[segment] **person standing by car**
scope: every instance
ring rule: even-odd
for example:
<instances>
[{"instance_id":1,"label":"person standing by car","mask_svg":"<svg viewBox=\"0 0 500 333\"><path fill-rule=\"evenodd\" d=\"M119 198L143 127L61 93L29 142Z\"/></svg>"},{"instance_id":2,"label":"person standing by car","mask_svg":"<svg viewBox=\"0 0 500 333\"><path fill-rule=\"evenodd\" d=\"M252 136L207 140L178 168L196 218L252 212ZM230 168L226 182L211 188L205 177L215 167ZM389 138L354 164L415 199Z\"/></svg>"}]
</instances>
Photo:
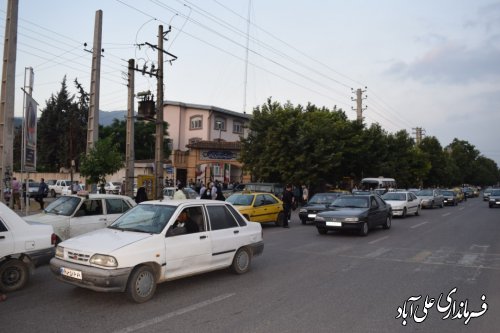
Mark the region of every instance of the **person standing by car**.
<instances>
[{"instance_id":1,"label":"person standing by car","mask_svg":"<svg viewBox=\"0 0 500 333\"><path fill-rule=\"evenodd\" d=\"M11 182L12 196L13 200L12 207L15 208L17 202L18 208L20 211L21 209L20 192L21 186L20 182L15 178L17 177L13 177Z\"/></svg>"},{"instance_id":2,"label":"person standing by car","mask_svg":"<svg viewBox=\"0 0 500 333\"><path fill-rule=\"evenodd\" d=\"M43 210L44 208L44 197L48 192L48 187L44 180L44 178L41 178L41 181L39 185L37 196L35 200L40 203L40 209Z\"/></svg>"},{"instance_id":3,"label":"person standing by car","mask_svg":"<svg viewBox=\"0 0 500 333\"><path fill-rule=\"evenodd\" d=\"M142 186L138 188L137 193L135 198L135 202L138 204L141 202L146 201L148 200L147 193L145 187Z\"/></svg>"},{"instance_id":4,"label":"person standing by car","mask_svg":"<svg viewBox=\"0 0 500 333\"><path fill-rule=\"evenodd\" d=\"M173 199L175 200L188 199L183 191L183 187L185 187L181 184L183 183L179 183L177 187L177 189L175 193L174 194Z\"/></svg>"},{"instance_id":5,"label":"person standing by car","mask_svg":"<svg viewBox=\"0 0 500 333\"><path fill-rule=\"evenodd\" d=\"M308 187L307 189L306 185L302 185L302 203L303 205L307 204L309 195L308 191Z\"/></svg>"},{"instance_id":6,"label":"person standing by car","mask_svg":"<svg viewBox=\"0 0 500 333\"><path fill-rule=\"evenodd\" d=\"M283 227L285 228L289 228L289 225L291 216L291 212L294 201L294 196L292 190L292 186L289 184L287 184L285 190L283 194L284 219L283 223Z\"/></svg>"}]
</instances>

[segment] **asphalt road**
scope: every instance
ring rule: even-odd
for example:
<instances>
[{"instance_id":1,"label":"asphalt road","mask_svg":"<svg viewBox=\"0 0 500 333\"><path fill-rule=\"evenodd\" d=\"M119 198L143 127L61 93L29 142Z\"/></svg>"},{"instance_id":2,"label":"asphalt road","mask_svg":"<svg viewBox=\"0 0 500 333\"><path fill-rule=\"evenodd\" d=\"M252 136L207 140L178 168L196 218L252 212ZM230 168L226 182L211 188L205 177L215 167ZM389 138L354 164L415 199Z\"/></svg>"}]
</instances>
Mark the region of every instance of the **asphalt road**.
<instances>
[{"instance_id":1,"label":"asphalt road","mask_svg":"<svg viewBox=\"0 0 500 333\"><path fill-rule=\"evenodd\" d=\"M121 293L100 293L74 287L55 280L47 266L37 269L28 286L23 290L9 294L6 302L0 302L0 332L284 332L496 332L500 324L500 209L489 209L486 202L477 197L457 206L423 210L420 216L394 220L391 230L375 229L365 238L352 233L332 233L320 236L313 225L301 225L297 216L293 217L290 230L269 225L264 226L265 249L262 256L255 258L250 273L238 276L223 270L165 283L158 286L155 297L145 304L132 304ZM447 309L437 309L437 300L442 295L440 306L453 305ZM426 295L428 307L426 318L423 313ZM408 300L419 296L419 301Z\"/></svg>"}]
</instances>

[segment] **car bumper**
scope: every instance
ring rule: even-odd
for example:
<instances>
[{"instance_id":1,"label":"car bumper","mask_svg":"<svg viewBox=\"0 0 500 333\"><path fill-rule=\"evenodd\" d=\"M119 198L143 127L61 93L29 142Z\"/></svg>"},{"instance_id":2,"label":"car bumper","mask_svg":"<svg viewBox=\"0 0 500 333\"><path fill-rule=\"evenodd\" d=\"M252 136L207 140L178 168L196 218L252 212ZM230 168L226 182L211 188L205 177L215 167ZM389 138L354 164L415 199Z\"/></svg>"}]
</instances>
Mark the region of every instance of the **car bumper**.
<instances>
[{"instance_id":1,"label":"car bumper","mask_svg":"<svg viewBox=\"0 0 500 333\"><path fill-rule=\"evenodd\" d=\"M500 206L500 199L496 200L490 200L489 202L489 206L492 207L496 206Z\"/></svg>"},{"instance_id":2,"label":"car bumper","mask_svg":"<svg viewBox=\"0 0 500 333\"><path fill-rule=\"evenodd\" d=\"M394 209L393 207L393 216L403 216L403 209Z\"/></svg>"},{"instance_id":3,"label":"car bumper","mask_svg":"<svg viewBox=\"0 0 500 333\"><path fill-rule=\"evenodd\" d=\"M35 251L27 253L29 256L35 267L42 265L48 264L55 254L55 247L51 247L49 248Z\"/></svg>"},{"instance_id":4,"label":"car bumper","mask_svg":"<svg viewBox=\"0 0 500 333\"><path fill-rule=\"evenodd\" d=\"M263 241L259 241L261 242L254 243L250 245L250 247L252 251L252 255L254 256L261 255L263 252L264 247L264 243Z\"/></svg>"},{"instance_id":5,"label":"car bumper","mask_svg":"<svg viewBox=\"0 0 500 333\"><path fill-rule=\"evenodd\" d=\"M444 199L443 204L446 205L455 205L455 200L449 199Z\"/></svg>"},{"instance_id":6,"label":"car bumper","mask_svg":"<svg viewBox=\"0 0 500 333\"><path fill-rule=\"evenodd\" d=\"M133 268L110 269L110 270L68 262L54 257L50 262L50 268L52 272L58 280L78 286L96 291L111 292L121 292L125 291L128 278ZM65 276L61 274L61 268L65 268L81 272L82 280Z\"/></svg>"},{"instance_id":7,"label":"car bumper","mask_svg":"<svg viewBox=\"0 0 500 333\"><path fill-rule=\"evenodd\" d=\"M316 227L320 229L333 230L358 230L362 228L363 224L366 221L352 222L332 222L320 221L316 221Z\"/></svg>"},{"instance_id":8,"label":"car bumper","mask_svg":"<svg viewBox=\"0 0 500 333\"><path fill-rule=\"evenodd\" d=\"M300 212L299 215L300 220L302 221L309 222L313 222L315 221L316 213L304 212Z\"/></svg>"},{"instance_id":9,"label":"car bumper","mask_svg":"<svg viewBox=\"0 0 500 333\"><path fill-rule=\"evenodd\" d=\"M421 203L421 207L424 208L430 208L428 207L432 208L434 204L433 205L433 201L422 201Z\"/></svg>"}]
</instances>

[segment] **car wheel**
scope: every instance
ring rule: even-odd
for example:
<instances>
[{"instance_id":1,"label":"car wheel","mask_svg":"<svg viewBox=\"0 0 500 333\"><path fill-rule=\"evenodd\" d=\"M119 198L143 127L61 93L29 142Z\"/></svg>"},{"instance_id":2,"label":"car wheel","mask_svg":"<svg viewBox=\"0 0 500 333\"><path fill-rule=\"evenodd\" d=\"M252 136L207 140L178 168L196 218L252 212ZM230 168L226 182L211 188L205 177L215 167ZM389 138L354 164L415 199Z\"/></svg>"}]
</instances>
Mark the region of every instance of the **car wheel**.
<instances>
[{"instance_id":1,"label":"car wheel","mask_svg":"<svg viewBox=\"0 0 500 333\"><path fill-rule=\"evenodd\" d=\"M440 208L444 208L444 203L442 202L441 201Z\"/></svg>"},{"instance_id":2,"label":"car wheel","mask_svg":"<svg viewBox=\"0 0 500 333\"><path fill-rule=\"evenodd\" d=\"M52 189L50 192L51 197L55 198L56 197L56 193L55 190Z\"/></svg>"},{"instance_id":3,"label":"car wheel","mask_svg":"<svg viewBox=\"0 0 500 333\"><path fill-rule=\"evenodd\" d=\"M367 221L366 223L365 221L362 225L360 230L359 233L362 236L367 236L369 229Z\"/></svg>"},{"instance_id":4,"label":"car wheel","mask_svg":"<svg viewBox=\"0 0 500 333\"><path fill-rule=\"evenodd\" d=\"M241 247L236 253L233 259L232 266L231 264L231 269L234 273L239 274L247 273L250 268L251 259L251 255L249 251L246 247Z\"/></svg>"},{"instance_id":5,"label":"car wheel","mask_svg":"<svg viewBox=\"0 0 500 333\"><path fill-rule=\"evenodd\" d=\"M432 210L435 206L435 202L433 201L432 201L430 207Z\"/></svg>"},{"instance_id":6,"label":"car wheel","mask_svg":"<svg viewBox=\"0 0 500 333\"><path fill-rule=\"evenodd\" d=\"M0 291L7 292L15 291L24 287L28 280L29 276L29 269L27 265L22 261L16 259L12 259L7 261L0 266Z\"/></svg>"},{"instance_id":7,"label":"car wheel","mask_svg":"<svg viewBox=\"0 0 500 333\"><path fill-rule=\"evenodd\" d=\"M323 235L327 234L328 230L325 228L318 227L317 229L319 234Z\"/></svg>"},{"instance_id":8,"label":"car wheel","mask_svg":"<svg viewBox=\"0 0 500 333\"><path fill-rule=\"evenodd\" d=\"M415 213L415 216L419 216L420 212L420 205L418 205Z\"/></svg>"},{"instance_id":9,"label":"car wheel","mask_svg":"<svg viewBox=\"0 0 500 333\"><path fill-rule=\"evenodd\" d=\"M134 270L129 278L127 285L127 294L129 298L133 301L137 303L142 303L147 301L152 298L154 294L156 289L156 285L155 276L153 270L148 266L140 266Z\"/></svg>"},{"instance_id":10,"label":"car wheel","mask_svg":"<svg viewBox=\"0 0 500 333\"><path fill-rule=\"evenodd\" d=\"M391 228L392 220L391 216L389 215L387 215L385 223L383 225L383 229L389 229Z\"/></svg>"},{"instance_id":11,"label":"car wheel","mask_svg":"<svg viewBox=\"0 0 500 333\"><path fill-rule=\"evenodd\" d=\"M279 227L283 226L284 222L284 217L285 219L284 212L280 212L278 215L277 220L275 222L276 226L280 226Z\"/></svg>"},{"instance_id":12,"label":"car wheel","mask_svg":"<svg viewBox=\"0 0 500 333\"><path fill-rule=\"evenodd\" d=\"M407 209L408 208L404 207L402 215L402 218L406 218L407 214Z\"/></svg>"},{"instance_id":13,"label":"car wheel","mask_svg":"<svg viewBox=\"0 0 500 333\"><path fill-rule=\"evenodd\" d=\"M304 219L302 219L301 222L303 225L306 225L307 223L308 222Z\"/></svg>"}]
</instances>

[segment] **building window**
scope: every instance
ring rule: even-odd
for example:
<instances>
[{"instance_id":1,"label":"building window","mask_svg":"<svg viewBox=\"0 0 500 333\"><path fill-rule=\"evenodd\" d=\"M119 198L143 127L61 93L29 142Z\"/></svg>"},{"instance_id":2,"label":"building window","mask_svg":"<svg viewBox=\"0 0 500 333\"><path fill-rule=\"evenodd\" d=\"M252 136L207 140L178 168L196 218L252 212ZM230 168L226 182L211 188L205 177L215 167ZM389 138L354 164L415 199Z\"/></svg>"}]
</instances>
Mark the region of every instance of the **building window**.
<instances>
[{"instance_id":1,"label":"building window","mask_svg":"<svg viewBox=\"0 0 500 333\"><path fill-rule=\"evenodd\" d=\"M225 131L226 129L226 123L225 119L221 118L215 118L214 125L214 129L216 130L220 130Z\"/></svg>"},{"instance_id":2,"label":"building window","mask_svg":"<svg viewBox=\"0 0 500 333\"><path fill-rule=\"evenodd\" d=\"M213 171L212 169L214 176L219 176L223 175L221 173L221 169L219 165L218 164L214 164L213 167Z\"/></svg>"},{"instance_id":3,"label":"building window","mask_svg":"<svg viewBox=\"0 0 500 333\"><path fill-rule=\"evenodd\" d=\"M196 129L202 129L203 121L202 116L192 116L190 120L190 128L191 130Z\"/></svg>"},{"instance_id":4,"label":"building window","mask_svg":"<svg viewBox=\"0 0 500 333\"><path fill-rule=\"evenodd\" d=\"M235 133L239 133L239 134L243 133L243 124L241 122L235 121L233 123L233 132Z\"/></svg>"}]
</instances>

